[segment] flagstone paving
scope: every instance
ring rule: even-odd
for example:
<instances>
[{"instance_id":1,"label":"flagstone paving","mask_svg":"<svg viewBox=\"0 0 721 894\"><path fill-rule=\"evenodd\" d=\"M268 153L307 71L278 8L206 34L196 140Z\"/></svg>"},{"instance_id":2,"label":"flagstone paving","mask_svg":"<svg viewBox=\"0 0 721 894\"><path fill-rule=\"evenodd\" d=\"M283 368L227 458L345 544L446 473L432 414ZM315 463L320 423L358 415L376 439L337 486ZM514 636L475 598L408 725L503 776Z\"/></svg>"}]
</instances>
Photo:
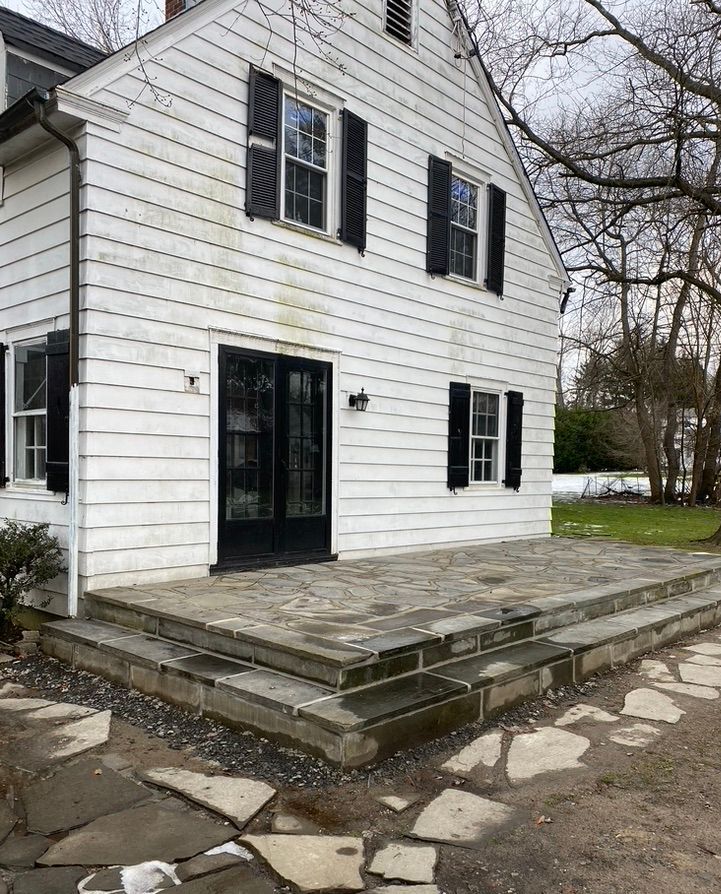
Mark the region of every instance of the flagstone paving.
<instances>
[{"instance_id":1,"label":"flagstone paving","mask_svg":"<svg viewBox=\"0 0 721 894\"><path fill-rule=\"evenodd\" d=\"M254 780L221 776L211 776L175 768L161 768L149 770L141 777L149 782L175 791L194 802L228 818L241 830L275 795L275 789L262 782Z\"/></svg>"},{"instance_id":2,"label":"flagstone paving","mask_svg":"<svg viewBox=\"0 0 721 894\"><path fill-rule=\"evenodd\" d=\"M535 732L516 736L513 740L509 750L506 768L507 775L512 782L521 782L543 773L581 768L585 765L578 759L587 751L591 744L589 738L551 727L546 727Z\"/></svg>"},{"instance_id":3,"label":"flagstone paving","mask_svg":"<svg viewBox=\"0 0 721 894\"><path fill-rule=\"evenodd\" d=\"M636 688L627 686L610 704L593 698L553 709L553 693L547 696L548 716L523 725L509 721L449 748L426 768L433 790L414 789L411 776L400 776L393 786L372 785L368 776L367 799L387 818L366 828L353 800L342 806L345 813L333 818L321 811L312 819L299 810L286 791L261 780L224 774L204 763L204 770L152 763L139 767L112 735L111 713L40 698L18 686L0 686L0 769L23 766L21 788L0 801L0 894L6 882L14 881L13 894L132 894L176 891L180 894L318 894L343 891L376 894L458 894L437 879L471 851L485 866L487 846L522 827L542 828L551 818L541 814L531 790L557 772L592 775L601 767L612 779L621 756L657 748L663 737L720 694L707 680L719 678L720 667L672 657L640 661ZM714 659L708 638L683 650L684 654ZM640 831L631 827L615 837L641 847ZM459 891L487 890L473 884ZM24 750L31 760L17 760Z\"/></svg>"},{"instance_id":4,"label":"flagstone paving","mask_svg":"<svg viewBox=\"0 0 721 894\"><path fill-rule=\"evenodd\" d=\"M654 689L644 688L639 688L627 694L621 714L638 718L669 723L673 724L677 723L685 711L677 707L671 698Z\"/></svg>"}]
</instances>

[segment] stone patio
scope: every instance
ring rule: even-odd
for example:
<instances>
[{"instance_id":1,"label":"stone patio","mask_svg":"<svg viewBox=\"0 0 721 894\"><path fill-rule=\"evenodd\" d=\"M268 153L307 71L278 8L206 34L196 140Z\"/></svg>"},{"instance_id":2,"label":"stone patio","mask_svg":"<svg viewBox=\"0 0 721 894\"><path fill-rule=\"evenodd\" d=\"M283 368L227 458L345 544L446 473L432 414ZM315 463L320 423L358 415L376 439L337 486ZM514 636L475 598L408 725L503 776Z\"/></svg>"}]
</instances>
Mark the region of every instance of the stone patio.
<instances>
[{"instance_id":1,"label":"stone patio","mask_svg":"<svg viewBox=\"0 0 721 894\"><path fill-rule=\"evenodd\" d=\"M454 616L518 604L538 605L540 600L597 586L641 579L659 581L686 573L721 558L703 552L693 553L602 541L586 541L569 538L545 538L391 556L233 573L203 578L98 591L104 599L116 598L154 610L234 628L271 625L344 642L362 641L384 631L436 621L450 621Z\"/></svg>"},{"instance_id":2,"label":"stone patio","mask_svg":"<svg viewBox=\"0 0 721 894\"><path fill-rule=\"evenodd\" d=\"M377 762L404 742L422 741L497 712L551 688L578 681L720 619L721 611L721 557L608 542L555 538L484 545L460 549L239 573L147 586L106 589L85 594L84 607L89 618L55 622L44 626L43 647L47 654L202 714L305 749L347 767ZM717 674L721 668L700 666L687 674Z\"/></svg>"}]
</instances>

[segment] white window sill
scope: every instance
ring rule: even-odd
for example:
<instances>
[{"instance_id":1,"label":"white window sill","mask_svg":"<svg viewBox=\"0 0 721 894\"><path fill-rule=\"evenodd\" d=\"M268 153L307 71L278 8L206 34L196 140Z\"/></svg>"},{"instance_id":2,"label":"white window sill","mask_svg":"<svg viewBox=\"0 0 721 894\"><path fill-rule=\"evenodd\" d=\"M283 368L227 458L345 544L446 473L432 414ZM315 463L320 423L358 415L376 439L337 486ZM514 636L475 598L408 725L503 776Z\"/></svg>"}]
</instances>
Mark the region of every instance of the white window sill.
<instances>
[{"instance_id":1,"label":"white window sill","mask_svg":"<svg viewBox=\"0 0 721 894\"><path fill-rule=\"evenodd\" d=\"M0 490L0 495L23 497L31 496L48 498L56 496L64 500L64 494L57 494L47 489L43 483L39 482L28 482L14 481L7 484L4 490Z\"/></svg>"},{"instance_id":2,"label":"white window sill","mask_svg":"<svg viewBox=\"0 0 721 894\"><path fill-rule=\"evenodd\" d=\"M444 278L452 282L464 285L469 288L484 292L488 292L488 290L482 282L468 279L455 274L449 273Z\"/></svg>"},{"instance_id":3,"label":"white window sill","mask_svg":"<svg viewBox=\"0 0 721 894\"><path fill-rule=\"evenodd\" d=\"M323 241L339 245L343 244L340 239L330 233L314 229L288 220L281 219L272 221L273 225L277 226L310 236Z\"/></svg>"}]
</instances>

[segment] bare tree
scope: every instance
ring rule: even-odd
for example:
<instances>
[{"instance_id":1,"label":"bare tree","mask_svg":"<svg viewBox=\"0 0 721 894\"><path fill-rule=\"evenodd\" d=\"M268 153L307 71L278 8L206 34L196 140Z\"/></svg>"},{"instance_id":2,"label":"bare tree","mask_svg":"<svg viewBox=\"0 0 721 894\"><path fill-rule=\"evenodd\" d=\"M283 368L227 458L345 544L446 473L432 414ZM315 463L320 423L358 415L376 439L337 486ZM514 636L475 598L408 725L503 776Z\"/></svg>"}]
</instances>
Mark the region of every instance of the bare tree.
<instances>
[{"instance_id":1,"label":"bare tree","mask_svg":"<svg viewBox=\"0 0 721 894\"><path fill-rule=\"evenodd\" d=\"M37 19L77 39L110 53L130 44L151 29L161 23L163 14L158 0L29 0L29 9Z\"/></svg>"}]
</instances>

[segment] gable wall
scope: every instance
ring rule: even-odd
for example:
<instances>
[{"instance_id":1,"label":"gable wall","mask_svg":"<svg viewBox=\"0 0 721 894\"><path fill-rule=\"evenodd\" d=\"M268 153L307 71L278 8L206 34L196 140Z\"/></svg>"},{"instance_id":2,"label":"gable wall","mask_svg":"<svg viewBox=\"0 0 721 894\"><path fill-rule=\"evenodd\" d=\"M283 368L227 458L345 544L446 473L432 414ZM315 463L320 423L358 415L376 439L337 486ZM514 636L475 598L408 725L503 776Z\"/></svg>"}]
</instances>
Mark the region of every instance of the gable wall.
<instances>
[{"instance_id":1,"label":"gable wall","mask_svg":"<svg viewBox=\"0 0 721 894\"><path fill-rule=\"evenodd\" d=\"M299 62L316 84L346 99L347 107L369 120L368 247L364 258L354 248L262 220L249 221L244 212L248 61L270 70L275 62L289 69L294 47L277 20L272 37L253 1L180 39L146 64L153 90L136 71L127 71L92 97L131 113L118 134L89 125L87 181L88 310L85 339L88 411L84 417L84 554L80 567L92 586L206 573L213 556L214 465L211 461L215 359L210 350L212 328L340 352L337 548L342 555L549 533L553 401L559 284L548 285L554 268L508 157L470 72L452 61L450 22L442 2L422 0L418 54L382 36L380 0L348 5L356 14L333 40L346 75L312 54L299 53ZM473 162L509 192L505 297L425 273L427 158L448 150ZM454 496L446 488L448 384L465 379L503 383L525 393L523 490L470 488ZM347 395L363 386L373 399L366 414L347 409ZM201 372L201 394L183 392L183 371Z\"/></svg>"}]
</instances>

